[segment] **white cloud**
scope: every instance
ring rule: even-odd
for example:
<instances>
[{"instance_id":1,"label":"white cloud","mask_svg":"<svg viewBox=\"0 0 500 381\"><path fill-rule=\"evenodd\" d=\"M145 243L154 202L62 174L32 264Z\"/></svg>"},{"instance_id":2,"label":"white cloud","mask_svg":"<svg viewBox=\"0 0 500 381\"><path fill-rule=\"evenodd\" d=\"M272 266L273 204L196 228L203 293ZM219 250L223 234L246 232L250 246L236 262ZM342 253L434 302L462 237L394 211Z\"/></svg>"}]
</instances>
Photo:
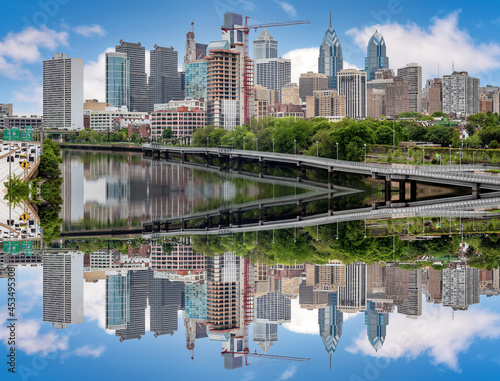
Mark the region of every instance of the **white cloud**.
<instances>
[{"instance_id":1,"label":"white cloud","mask_svg":"<svg viewBox=\"0 0 500 381\"><path fill-rule=\"evenodd\" d=\"M29 355L37 354L43 357L53 352L68 350L68 336L57 334L55 330L51 328L51 331L43 333L40 332L41 324L38 320L29 319L27 320L20 320L16 321L17 342L16 343L17 349L23 351ZM7 313L0 315L0 339L7 347L8 339L10 332L7 326Z\"/></svg>"},{"instance_id":2,"label":"white cloud","mask_svg":"<svg viewBox=\"0 0 500 381\"><path fill-rule=\"evenodd\" d=\"M30 104L29 111L20 109L16 106L16 114L23 115L31 114L35 114L42 115L43 105L43 87L37 83L32 85L26 86L21 87L21 89L13 92L14 100L20 102Z\"/></svg>"},{"instance_id":3,"label":"white cloud","mask_svg":"<svg viewBox=\"0 0 500 381\"><path fill-rule=\"evenodd\" d=\"M105 329L106 306L105 297L105 282L106 281L102 280L95 283L91 283L87 282L84 283L84 315L86 322L91 321L96 321L99 327L103 329L106 333L110 334L114 334L114 331L108 330Z\"/></svg>"},{"instance_id":4,"label":"white cloud","mask_svg":"<svg viewBox=\"0 0 500 381\"><path fill-rule=\"evenodd\" d=\"M282 326L286 329L292 332L306 334L319 335L318 314L318 310L309 310L300 308L298 297L297 299L291 299L291 316L293 317L292 321L288 323L284 323Z\"/></svg>"},{"instance_id":5,"label":"white cloud","mask_svg":"<svg viewBox=\"0 0 500 381\"><path fill-rule=\"evenodd\" d=\"M254 379L255 379L256 375L255 373L251 372L247 372L243 375L243 379L242 377L241 381L250 381Z\"/></svg>"},{"instance_id":6,"label":"white cloud","mask_svg":"<svg viewBox=\"0 0 500 381\"><path fill-rule=\"evenodd\" d=\"M95 24L93 25L83 25L74 27L73 30L76 33L86 37L99 36L103 36L106 34L104 30L101 26Z\"/></svg>"},{"instance_id":7,"label":"white cloud","mask_svg":"<svg viewBox=\"0 0 500 381\"><path fill-rule=\"evenodd\" d=\"M496 43L476 43L467 31L459 28L459 12L457 11L441 18L434 17L428 27L422 27L414 23L408 23L404 25L395 22L370 26L361 29L355 28L347 31L347 35L351 36L356 44L362 51L366 51L366 44L376 29L383 35L387 45L387 54L392 68L400 68L411 62L418 62L423 68L423 80L437 76L438 63L440 63L441 74L451 74L452 61L454 61L456 70L469 71L470 74L486 73L491 70L500 68L500 45Z\"/></svg>"},{"instance_id":8,"label":"white cloud","mask_svg":"<svg viewBox=\"0 0 500 381\"><path fill-rule=\"evenodd\" d=\"M253 10L255 8L255 4L253 2L246 0L240 0L240 2L244 9L249 10Z\"/></svg>"},{"instance_id":9,"label":"white cloud","mask_svg":"<svg viewBox=\"0 0 500 381\"><path fill-rule=\"evenodd\" d=\"M87 62L84 66L84 99L96 99L102 102L106 101L105 100L105 53L114 51L114 48L110 47L98 56L97 61L91 61Z\"/></svg>"},{"instance_id":10,"label":"white cloud","mask_svg":"<svg viewBox=\"0 0 500 381\"><path fill-rule=\"evenodd\" d=\"M288 52L282 57L291 60L291 81L298 84L300 74L309 72L309 71L317 73L318 71L318 67L319 47L312 47L308 48L295 49ZM357 69L357 67L345 61L344 62L344 69L352 68Z\"/></svg>"},{"instance_id":11,"label":"white cloud","mask_svg":"<svg viewBox=\"0 0 500 381\"><path fill-rule=\"evenodd\" d=\"M33 74L22 66L26 63L34 63L38 62L42 59L41 50L44 49L53 51L59 47L68 45L68 34L65 32L59 32L49 29L44 25L37 29L29 27L18 33L8 33L0 43L0 74L11 79L28 80L33 81Z\"/></svg>"},{"instance_id":12,"label":"white cloud","mask_svg":"<svg viewBox=\"0 0 500 381\"><path fill-rule=\"evenodd\" d=\"M416 320L408 319L403 314L391 314L385 344L379 351L375 352L367 339L365 332L361 333L346 350L351 353L356 354L360 353L364 355L381 358L392 359L404 358L413 359L426 353L430 356L434 364L443 364L454 370L459 371L458 355L467 351L470 346L477 338L483 338L496 339L500 338L500 315L473 307L464 312L455 312L454 320L451 319L451 309L446 309L446 315L441 310L441 317L438 313L438 306L427 303L423 305L423 316Z\"/></svg>"},{"instance_id":13,"label":"white cloud","mask_svg":"<svg viewBox=\"0 0 500 381\"><path fill-rule=\"evenodd\" d=\"M287 2L283 1L276 1L281 7L288 15L290 17L295 17L297 16L297 12L294 6Z\"/></svg>"},{"instance_id":14,"label":"white cloud","mask_svg":"<svg viewBox=\"0 0 500 381\"><path fill-rule=\"evenodd\" d=\"M287 380L294 376L297 370L297 366L294 364L290 364L286 370L282 373L278 380L281 381Z\"/></svg>"},{"instance_id":15,"label":"white cloud","mask_svg":"<svg viewBox=\"0 0 500 381\"><path fill-rule=\"evenodd\" d=\"M96 347L92 347L88 345L85 345L85 346L78 348L73 351L73 355L74 354L81 357L93 357L95 358L100 357L105 350L106 348L103 346Z\"/></svg>"}]
</instances>

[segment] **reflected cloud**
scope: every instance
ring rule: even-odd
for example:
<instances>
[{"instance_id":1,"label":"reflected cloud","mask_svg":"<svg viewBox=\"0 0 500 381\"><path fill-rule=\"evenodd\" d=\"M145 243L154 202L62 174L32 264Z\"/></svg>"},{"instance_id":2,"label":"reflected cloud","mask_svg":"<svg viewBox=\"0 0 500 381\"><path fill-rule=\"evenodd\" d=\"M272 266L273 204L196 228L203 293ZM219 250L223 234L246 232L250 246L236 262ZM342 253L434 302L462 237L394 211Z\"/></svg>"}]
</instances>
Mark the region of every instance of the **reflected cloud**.
<instances>
[{"instance_id":1,"label":"reflected cloud","mask_svg":"<svg viewBox=\"0 0 500 381\"><path fill-rule=\"evenodd\" d=\"M101 356L104 351L107 350L105 346L92 347L92 346L87 345L82 347L81 347L74 350L73 353L74 354L81 357L92 357L96 358Z\"/></svg>"},{"instance_id":2,"label":"reflected cloud","mask_svg":"<svg viewBox=\"0 0 500 381\"><path fill-rule=\"evenodd\" d=\"M426 353L430 356L434 365L445 365L458 372L460 371L458 356L467 351L473 342L477 339L496 339L500 337L500 314L495 314L489 311L472 308L464 312L456 312L452 321L451 310L447 309L438 313L438 306L424 303L423 310L423 317L416 320L408 319L404 316L399 314L391 314L391 323L388 329L385 344L378 352L374 351L366 337L366 333L361 333L346 350L353 354L360 354L381 358L396 359L403 358L414 359Z\"/></svg>"},{"instance_id":3,"label":"reflected cloud","mask_svg":"<svg viewBox=\"0 0 500 381\"><path fill-rule=\"evenodd\" d=\"M291 364L282 374L278 380L280 381L287 380L293 377L295 374L297 370L297 366L293 364Z\"/></svg>"}]
</instances>

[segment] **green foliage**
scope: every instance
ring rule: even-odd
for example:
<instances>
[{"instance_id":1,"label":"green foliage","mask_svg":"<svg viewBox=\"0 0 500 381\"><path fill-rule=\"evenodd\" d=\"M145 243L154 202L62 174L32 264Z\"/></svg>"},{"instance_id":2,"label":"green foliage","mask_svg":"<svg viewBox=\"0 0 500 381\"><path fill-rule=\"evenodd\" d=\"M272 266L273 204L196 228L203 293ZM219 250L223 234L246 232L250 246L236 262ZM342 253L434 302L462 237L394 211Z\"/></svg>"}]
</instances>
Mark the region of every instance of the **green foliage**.
<instances>
[{"instance_id":1,"label":"green foliage","mask_svg":"<svg viewBox=\"0 0 500 381\"><path fill-rule=\"evenodd\" d=\"M21 177L13 174L7 181L3 183L7 190L7 194L4 196L4 200L8 201L14 208L21 204L24 200L28 200L29 196L29 184L22 181Z\"/></svg>"},{"instance_id":2,"label":"green foliage","mask_svg":"<svg viewBox=\"0 0 500 381\"><path fill-rule=\"evenodd\" d=\"M450 140L451 140L449 128L445 126L439 126L433 125L435 126L432 126L427 129L426 138L427 141L437 144L439 144L442 146L447 146L450 144Z\"/></svg>"},{"instance_id":3,"label":"green foliage","mask_svg":"<svg viewBox=\"0 0 500 381\"><path fill-rule=\"evenodd\" d=\"M166 139L167 140L172 138L173 136L173 132L171 128L167 128L162 131L162 139Z\"/></svg>"},{"instance_id":4,"label":"green foliage","mask_svg":"<svg viewBox=\"0 0 500 381\"><path fill-rule=\"evenodd\" d=\"M423 115L417 112L406 112L399 114L397 117L400 119L406 119L411 118L416 119L420 119L424 116Z\"/></svg>"},{"instance_id":5,"label":"green foliage","mask_svg":"<svg viewBox=\"0 0 500 381\"><path fill-rule=\"evenodd\" d=\"M434 112L432 115L433 118L448 118L448 114L445 113L440 111L436 111L438 112Z\"/></svg>"},{"instance_id":6,"label":"green foliage","mask_svg":"<svg viewBox=\"0 0 500 381\"><path fill-rule=\"evenodd\" d=\"M498 146L498 141L496 140L492 140L489 144L489 148L493 149L497 149L499 145Z\"/></svg>"}]
</instances>

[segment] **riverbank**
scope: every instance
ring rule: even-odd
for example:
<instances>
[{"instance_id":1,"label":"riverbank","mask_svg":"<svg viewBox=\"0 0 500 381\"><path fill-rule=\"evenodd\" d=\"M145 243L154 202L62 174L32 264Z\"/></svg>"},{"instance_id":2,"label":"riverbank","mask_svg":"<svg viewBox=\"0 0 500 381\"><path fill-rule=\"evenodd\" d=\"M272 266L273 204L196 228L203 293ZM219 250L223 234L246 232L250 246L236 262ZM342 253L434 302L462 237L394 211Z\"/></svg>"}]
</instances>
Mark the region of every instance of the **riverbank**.
<instances>
[{"instance_id":1,"label":"riverbank","mask_svg":"<svg viewBox=\"0 0 500 381\"><path fill-rule=\"evenodd\" d=\"M60 146L63 149L68 149L89 150L96 151L119 152L142 152L142 145L134 145L126 144L128 145L118 144L96 144L74 143L61 143Z\"/></svg>"}]
</instances>

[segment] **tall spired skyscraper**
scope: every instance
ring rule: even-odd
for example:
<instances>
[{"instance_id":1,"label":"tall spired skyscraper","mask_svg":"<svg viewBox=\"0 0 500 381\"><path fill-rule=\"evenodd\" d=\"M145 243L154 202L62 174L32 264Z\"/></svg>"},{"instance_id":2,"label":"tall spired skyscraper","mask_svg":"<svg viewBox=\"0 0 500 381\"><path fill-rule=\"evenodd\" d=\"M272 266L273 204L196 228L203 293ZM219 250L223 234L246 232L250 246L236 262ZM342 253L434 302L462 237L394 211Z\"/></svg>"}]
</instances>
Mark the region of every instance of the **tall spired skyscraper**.
<instances>
[{"instance_id":1,"label":"tall spired skyscraper","mask_svg":"<svg viewBox=\"0 0 500 381\"><path fill-rule=\"evenodd\" d=\"M385 41L382 35L377 31L373 35L369 41L367 48L367 56L365 59L365 70L367 74L367 80L370 81L375 79L375 74L378 69L389 69L389 60L386 54L386 46Z\"/></svg>"},{"instance_id":2,"label":"tall spired skyscraper","mask_svg":"<svg viewBox=\"0 0 500 381\"><path fill-rule=\"evenodd\" d=\"M330 14L330 24L326 32L320 47L320 52L318 62L318 72L327 75L329 80L329 89L337 89L337 73L343 69L343 64L342 49L336 33L331 23L331 11Z\"/></svg>"},{"instance_id":3,"label":"tall spired skyscraper","mask_svg":"<svg viewBox=\"0 0 500 381\"><path fill-rule=\"evenodd\" d=\"M389 322L389 317L388 313L382 313L376 310L374 301L368 301L367 304L367 308L365 311L365 323L367 327L367 333L368 339L373 348L377 351L382 347L385 341L386 333L386 328Z\"/></svg>"}]
</instances>

